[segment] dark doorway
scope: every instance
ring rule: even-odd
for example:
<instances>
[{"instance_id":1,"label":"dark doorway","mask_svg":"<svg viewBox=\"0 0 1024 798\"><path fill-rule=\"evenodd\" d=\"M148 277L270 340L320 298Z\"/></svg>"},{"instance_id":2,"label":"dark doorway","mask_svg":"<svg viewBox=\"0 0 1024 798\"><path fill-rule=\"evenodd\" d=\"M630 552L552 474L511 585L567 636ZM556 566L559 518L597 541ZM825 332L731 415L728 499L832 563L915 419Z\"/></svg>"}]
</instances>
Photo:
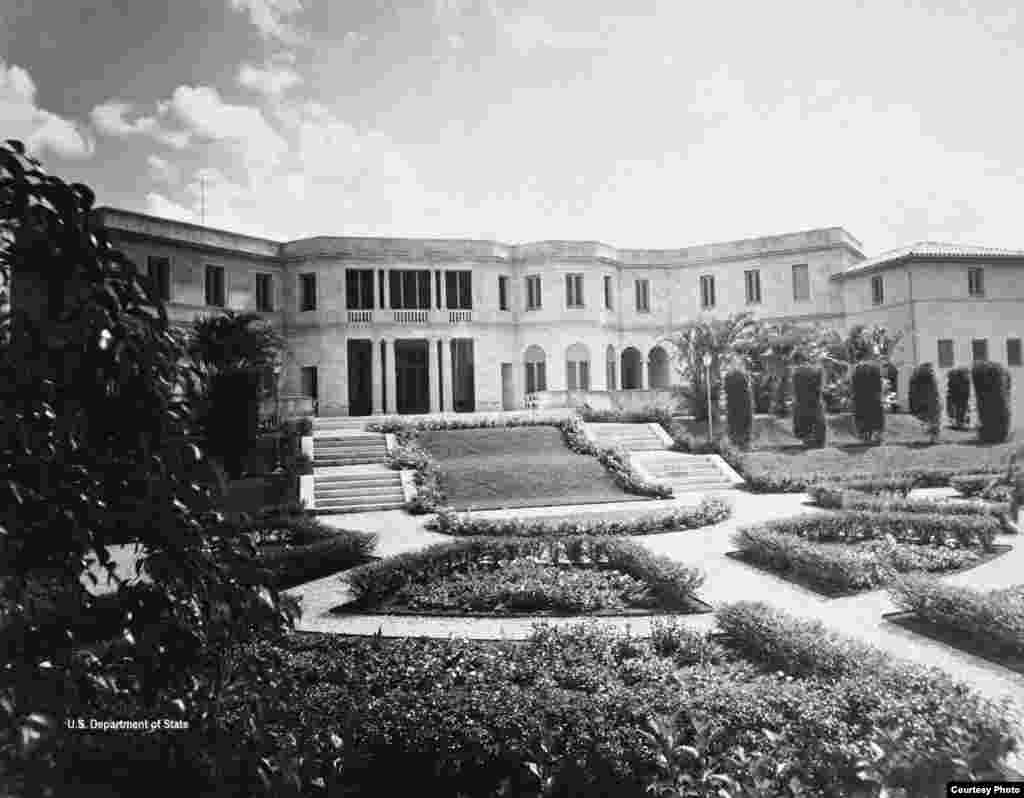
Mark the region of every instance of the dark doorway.
<instances>
[{"instance_id":1,"label":"dark doorway","mask_svg":"<svg viewBox=\"0 0 1024 798\"><path fill-rule=\"evenodd\" d=\"M348 340L347 345L348 379L348 394L349 416L363 416L372 414L372 342L368 340Z\"/></svg>"},{"instance_id":2,"label":"dark doorway","mask_svg":"<svg viewBox=\"0 0 1024 798\"><path fill-rule=\"evenodd\" d=\"M397 340L395 343L396 393L397 413L402 414L420 414L429 412L429 374L428 369L429 343L424 340Z\"/></svg>"},{"instance_id":3,"label":"dark doorway","mask_svg":"<svg viewBox=\"0 0 1024 798\"><path fill-rule=\"evenodd\" d=\"M475 402L474 343L472 339L452 339L452 370L453 392L453 404L455 412L475 412Z\"/></svg>"}]
</instances>

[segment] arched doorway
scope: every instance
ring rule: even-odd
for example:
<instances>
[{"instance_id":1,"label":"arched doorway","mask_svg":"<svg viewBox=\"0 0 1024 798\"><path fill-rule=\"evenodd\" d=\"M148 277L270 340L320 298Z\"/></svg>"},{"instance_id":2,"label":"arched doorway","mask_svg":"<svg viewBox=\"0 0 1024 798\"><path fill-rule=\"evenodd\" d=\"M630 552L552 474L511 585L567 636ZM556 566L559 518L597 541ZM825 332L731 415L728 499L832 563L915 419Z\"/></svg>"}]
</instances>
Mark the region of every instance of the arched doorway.
<instances>
[{"instance_id":1,"label":"arched doorway","mask_svg":"<svg viewBox=\"0 0 1024 798\"><path fill-rule=\"evenodd\" d=\"M642 388L642 355L635 347L628 347L622 351L621 362L621 379L622 389L626 390Z\"/></svg>"},{"instance_id":2,"label":"arched doorway","mask_svg":"<svg viewBox=\"0 0 1024 798\"><path fill-rule=\"evenodd\" d=\"M613 391L617 389L617 382L616 378L617 368L616 369L617 359L614 346L608 345L606 349L606 390Z\"/></svg>"},{"instance_id":3,"label":"arched doorway","mask_svg":"<svg viewBox=\"0 0 1024 798\"><path fill-rule=\"evenodd\" d=\"M547 390L546 377L546 353L540 346L532 345L524 351L525 384L526 394Z\"/></svg>"},{"instance_id":4,"label":"arched doorway","mask_svg":"<svg viewBox=\"0 0 1024 798\"><path fill-rule=\"evenodd\" d=\"M650 350L648 358L649 378L649 387L652 389L663 389L669 387L669 367L668 356L665 350L659 345L654 347Z\"/></svg>"},{"instance_id":5,"label":"arched doorway","mask_svg":"<svg viewBox=\"0 0 1024 798\"><path fill-rule=\"evenodd\" d=\"M589 350L583 343L575 343L566 350L566 390L577 390L586 391L590 389L590 355Z\"/></svg>"}]
</instances>

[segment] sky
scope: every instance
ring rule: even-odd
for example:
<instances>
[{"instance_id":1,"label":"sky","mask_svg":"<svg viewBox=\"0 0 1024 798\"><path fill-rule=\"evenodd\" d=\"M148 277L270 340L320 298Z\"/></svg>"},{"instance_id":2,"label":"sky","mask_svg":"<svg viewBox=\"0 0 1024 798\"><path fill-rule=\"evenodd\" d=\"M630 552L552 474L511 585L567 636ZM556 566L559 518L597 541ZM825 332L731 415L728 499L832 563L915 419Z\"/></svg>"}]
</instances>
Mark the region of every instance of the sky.
<instances>
[{"instance_id":1,"label":"sky","mask_svg":"<svg viewBox=\"0 0 1024 798\"><path fill-rule=\"evenodd\" d=\"M92 186L99 203L280 240L316 235L483 238L512 243L552 239L596 240L623 248L668 248L842 225L872 254L921 240L1024 248L1024 153L1020 78L1024 73L1024 13L1011 2L792 1L703 3L648 0L427 0L389 3L354 0L88 0L0 0L0 137L24 140L50 173Z\"/></svg>"}]
</instances>

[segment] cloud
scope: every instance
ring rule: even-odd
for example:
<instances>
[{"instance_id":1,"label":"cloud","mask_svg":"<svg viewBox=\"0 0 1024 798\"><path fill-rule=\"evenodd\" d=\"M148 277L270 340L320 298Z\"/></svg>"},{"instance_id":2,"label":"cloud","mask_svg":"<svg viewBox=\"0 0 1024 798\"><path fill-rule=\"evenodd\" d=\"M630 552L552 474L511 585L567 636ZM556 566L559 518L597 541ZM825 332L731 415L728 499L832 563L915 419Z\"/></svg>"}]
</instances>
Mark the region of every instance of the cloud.
<instances>
[{"instance_id":1,"label":"cloud","mask_svg":"<svg viewBox=\"0 0 1024 798\"><path fill-rule=\"evenodd\" d=\"M230 0L231 8L236 11L247 11L251 21L259 30L264 39L274 40L287 45L299 44L306 40L307 36L287 20L304 9L300 0Z\"/></svg>"},{"instance_id":2,"label":"cloud","mask_svg":"<svg viewBox=\"0 0 1024 798\"><path fill-rule=\"evenodd\" d=\"M174 131L166 128L155 116L140 116L131 122L124 117L132 111L132 106L128 103L114 99L93 107L90 115L91 121L100 133L120 138L138 135L148 136L164 143L176 149L182 149L189 144L190 136L187 131ZM166 113L166 108L159 107L160 114Z\"/></svg>"},{"instance_id":3,"label":"cloud","mask_svg":"<svg viewBox=\"0 0 1024 798\"><path fill-rule=\"evenodd\" d=\"M67 158L86 158L94 153L94 142L78 125L36 105L36 85L26 70L16 65L8 65L0 58L0 120L4 120L4 137L22 140L31 151L47 150L59 156Z\"/></svg>"},{"instance_id":4,"label":"cloud","mask_svg":"<svg viewBox=\"0 0 1024 798\"><path fill-rule=\"evenodd\" d=\"M239 84L244 87L272 97L277 96L303 82L303 78L293 69L286 67L274 66L258 67L244 62L240 67L238 77Z\"/></svg>"},{"instance_id":5,"label":"cloud","mask_svg":"<svg viewBox=\"0 0 1024 798\"><path fill-rule=\"evenodd\" d=\"M181 204L177 203L163 195L155 192L150 192L145 195L146 213L174 220L193 223L197 222L196 214Z\"/></svg>"},{"instance_id":6,"label":"cloud","mask_svg":"<svg viewBox=\"0 0 1024 798\"><path fill-rule=\"evenodd\" d=\"M177 182L180 175L179 170L175 165L156 155L150 154L147 158L147 163L151 178L159 182L172 184Z\"/></svg>"}]
</instances>

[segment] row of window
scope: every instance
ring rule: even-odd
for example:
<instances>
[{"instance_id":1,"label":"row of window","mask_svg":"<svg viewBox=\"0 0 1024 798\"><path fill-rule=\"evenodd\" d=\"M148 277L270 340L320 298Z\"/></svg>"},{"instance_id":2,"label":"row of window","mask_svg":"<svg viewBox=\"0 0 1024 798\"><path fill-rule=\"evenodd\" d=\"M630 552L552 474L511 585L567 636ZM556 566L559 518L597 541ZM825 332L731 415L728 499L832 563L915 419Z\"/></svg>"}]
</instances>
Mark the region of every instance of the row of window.
<instances>
[{"instance_id":1,"label":"row of window","mask_svg":"<svg viewBox=\"0 0 1024 798\"><path fill-rule=\"evenodd\" d=\"M955 364L954 340L950 339L938 339L937 344L938 366L942 368L952 368ZM1022 340L1018 338L1007 338L1005 350L1007 366L1022 366ZM989 360L989 352L988 339L971 339L971 357L972 361Z\"/></svg>"},{"instance_id":2,"label":"row of window","mask_svg":"<svg viewBox=\"0 0 1024 798\"><path fill-rule=\"evenodd\" d=\"M984 271L983 267L967 267L967 280L968 296L980 298L985 296L985 290ZM872 304L877 305L884 304L885 300L884 280L883 275L879 274L871 277L871 294Z\"/></svg>"}]
</instances>

